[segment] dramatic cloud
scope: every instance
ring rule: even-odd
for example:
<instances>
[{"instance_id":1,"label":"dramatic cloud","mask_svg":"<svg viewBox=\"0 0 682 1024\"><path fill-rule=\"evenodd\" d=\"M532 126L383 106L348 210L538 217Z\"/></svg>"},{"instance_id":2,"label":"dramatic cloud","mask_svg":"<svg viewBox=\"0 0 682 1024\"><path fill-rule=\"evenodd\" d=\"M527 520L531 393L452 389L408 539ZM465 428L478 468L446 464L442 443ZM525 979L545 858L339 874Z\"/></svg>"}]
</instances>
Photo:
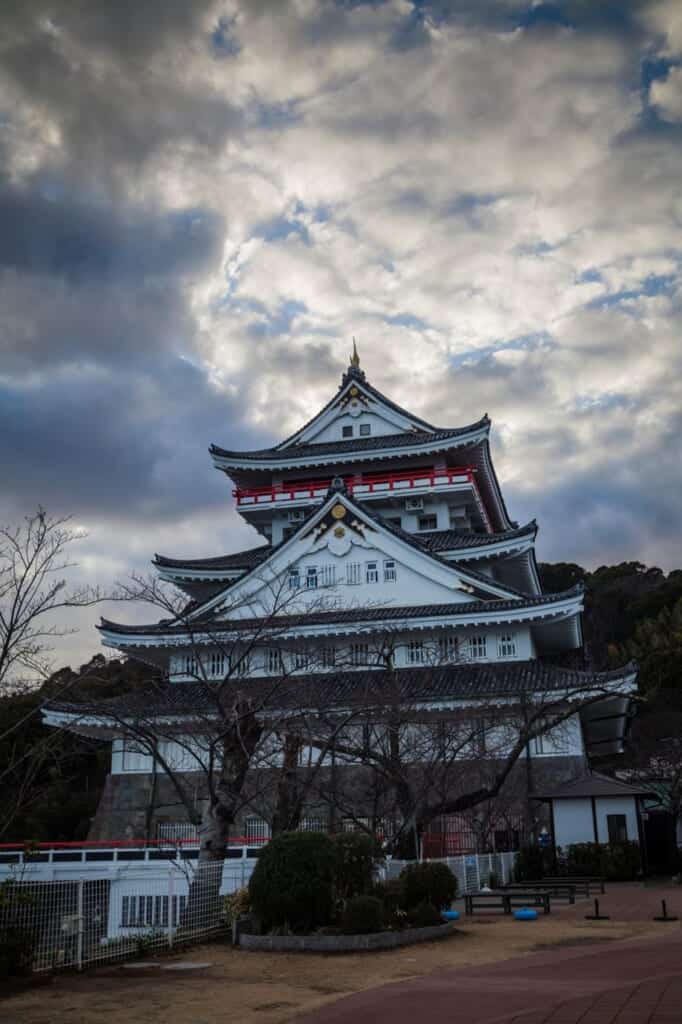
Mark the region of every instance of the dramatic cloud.
<instances>
[{"instance_id":1,"label":"dramatic cloud","mask_svg":"<svg viewBox=\"0 0 682 1024\"><path fill-rule=\"evenodd\" d=\"M101 0L15 0L0 12L0 457L3 467L2 515L12 521L41 502L54 512L70 511L89 531L80 572L104 585L145 563L152 553L206 555L259 541L232 511L229 484L211 468L205 448L211 442L248 447L279 440L311 415L336 387L354 333L370 380L416 412L444 426L470 422L487 410L494 421L494 455L513 516L540 520L540 556L590 563L637 558L669 568L679 565L682 470L678 454L682 404L680 228L682 219L682 18L677 0L641 0L627 4L509 0L218 0L109 3ZM85 629L72 656L94 649L97 640Z\"/></svg>"}]
</instances>

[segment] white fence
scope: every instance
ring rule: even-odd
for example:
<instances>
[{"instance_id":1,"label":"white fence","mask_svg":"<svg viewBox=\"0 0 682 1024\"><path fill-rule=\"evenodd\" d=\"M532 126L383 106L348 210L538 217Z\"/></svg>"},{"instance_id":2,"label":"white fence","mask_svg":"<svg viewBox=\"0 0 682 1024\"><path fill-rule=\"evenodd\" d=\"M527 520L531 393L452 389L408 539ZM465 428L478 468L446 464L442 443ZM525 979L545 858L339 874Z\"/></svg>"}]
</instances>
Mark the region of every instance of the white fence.
<instances>
[{"instance_id":1,"label":"white fence","mask_svg":"<svg viewBox=\"0 0 682 1024\"><path fill-rule=\"evenodd\" d=\"M257 860L254 856L242 856L198 868L197 860L179 860L100 863L37 864L16 864L5 867L0 912L0 934L8 928L28 939L35 971L102 963L135 955L145 955L183 943L199 941L227 928L223 911L224 897L247 884ZM511 880L515 853L491 853L442 859L457 877L459 894L476 891L495 877L499 885ZM410 861L388 860L381 874L394 879ZM60 870L61 879L45 875Z\"/></svg>"},{"instance_id":2,"label":"white fence","mask_svg":"<svg viewBox=\"0 0 682 1024\"><path fill-rule=\"evenodd\" d=\"M463 855L438 859L438 862L446 864L457 878L459 895L476 892L483 886L489 885L491 878L498 885L503 885L513 880L512 876L516 853L512 852ZM397 878L403 868L412 862L391 859L386 866L386 874L388 878ZM431 858L429 862L433 862L437 859Z\"/></svg>"},{"instance_id":3,"label":"white fence","mask_svg":"<svg viewBox=\"0 0 682 1024\"><path fill-rule=\"evenodd\" d=\"M18 875L16 879L5 879L0 907L0 934L11 934L19 941L25 940L32 952L33 970L40 971L69 966L79 969L86 965L109 961L203 939L225 928L222 897L242 884L246 872L225 872L222 864L203 865L199 873L196 866L169 864L163 872L137 871L118 873L114 877L43 881L30 880Z\"/></svg>"}]
</instances>

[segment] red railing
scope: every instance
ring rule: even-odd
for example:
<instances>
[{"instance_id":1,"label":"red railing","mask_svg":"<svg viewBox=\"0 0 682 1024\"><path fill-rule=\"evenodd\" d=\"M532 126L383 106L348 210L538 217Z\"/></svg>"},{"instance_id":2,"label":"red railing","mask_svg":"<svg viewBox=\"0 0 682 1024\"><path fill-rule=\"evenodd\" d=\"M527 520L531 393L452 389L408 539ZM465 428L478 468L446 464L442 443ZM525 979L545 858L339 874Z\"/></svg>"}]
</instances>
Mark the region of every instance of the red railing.
<instances>
[{"instance_id":1,"label":"red railing","mask_svg":"<svg viewBox=\"0 0 682 1024\"><path fill-rule=\"evenodd\" d=\"M408 484L406 488L400 486L400 490L407 490L419 486L434 486L445 481L449 484L462 478L473 484L476 471L474 467L464 467L451 467L440 470L429 467L422 470L414 470L392 473L351 476L344 476L344 482L349 492L374 493L378 489L392 491L399 485ZM251 498L256 505L260 497L274 502L283 497L289 500L299 500L307 497L312 498L329 489L332 482L331 478L327 479L294 482L257 488L236 488L232 491L238 505Z\"/></svg>"}]
</instances>

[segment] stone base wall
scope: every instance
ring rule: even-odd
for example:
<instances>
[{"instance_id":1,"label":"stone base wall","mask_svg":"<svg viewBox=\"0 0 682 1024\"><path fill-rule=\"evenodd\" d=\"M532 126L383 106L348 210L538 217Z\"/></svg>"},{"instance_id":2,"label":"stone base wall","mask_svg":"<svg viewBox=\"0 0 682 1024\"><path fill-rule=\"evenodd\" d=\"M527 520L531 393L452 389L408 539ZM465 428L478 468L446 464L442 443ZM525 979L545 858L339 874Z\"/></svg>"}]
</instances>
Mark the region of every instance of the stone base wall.
<instances>
[{"instance_id":1,"label":"stone base wall","mask_svg":"<svg viewBox=\"0 0 682 1024\"><path fill-rule=\"evenodd\" d=\"M88 835L89 839L102 841L122 839L155 838L160 823L188 823L190 819L170 780L161 773L125 773L109 775ZM517 764L498 798L501 808L507 810L511 807L528 814L542 825L549 827L548 804L528 800L533 793L542 793L585 774L588 764L582 756L534 758L528 763L522 759ZM306 805L305 815L320 817L332 827L337 828L353 802L357 816L373 816L366 786L367 775L363 768L346 766L332 777L332 772L321 773L319 790ZM260 794L249 809L244 809L239 815L232 834L236 836L245 835L245 817L252 815L269 820L272 816L278 773L273 773L272 784L265 785L261 773L251 781ZM188 774L183 777L193 797L195 806L199 811L205 794L201 774ZM334 793L338 795L338 806L335 806Z\"/></svg>"}]
</instances>

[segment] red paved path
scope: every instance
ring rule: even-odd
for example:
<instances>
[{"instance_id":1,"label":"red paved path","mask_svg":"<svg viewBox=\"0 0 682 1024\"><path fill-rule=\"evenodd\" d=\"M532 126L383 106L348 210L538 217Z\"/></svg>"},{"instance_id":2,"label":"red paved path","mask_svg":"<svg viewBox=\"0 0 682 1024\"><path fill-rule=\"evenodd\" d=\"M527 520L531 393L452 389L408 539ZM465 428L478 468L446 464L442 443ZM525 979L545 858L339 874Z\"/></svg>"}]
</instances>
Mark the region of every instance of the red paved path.
<instances>
[{"instance_id":1,"label":"red paved path","mask_svg":"<svg viewBox=\"0 0 682 1024\"><path fill-rule=\"evenodd\" d=\"M678 924L660 925L662 937L645 941L610 942L596 946L574 947L481 966L442 971L405 982L396 983L352 995L302 1018L302 1024L458 1024L674 1024L682 1024L682 930ZM625 886L602 900L615 921L625 899ZM590 909L582 900L577 908L561 913L582 916ZM645 904L655 912L656 892L648 891ZM640 903L632 889L628 887L628 902ZM678 912L680 906L669 906L669 913ZM674 904L682 897L678 889ZM640 900L646 895L639 889Z\"/></svg>"}]
</instances>

